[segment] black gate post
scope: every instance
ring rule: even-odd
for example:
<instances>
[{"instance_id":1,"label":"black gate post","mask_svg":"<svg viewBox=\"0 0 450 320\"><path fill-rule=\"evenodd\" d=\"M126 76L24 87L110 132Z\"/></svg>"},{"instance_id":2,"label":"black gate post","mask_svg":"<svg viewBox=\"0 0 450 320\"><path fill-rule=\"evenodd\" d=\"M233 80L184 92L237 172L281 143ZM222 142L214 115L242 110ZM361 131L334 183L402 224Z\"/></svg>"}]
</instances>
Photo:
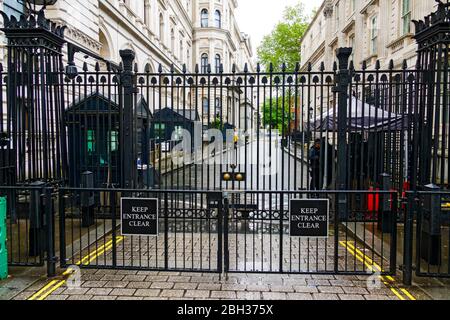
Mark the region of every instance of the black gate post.
<instances>
[{"instance_id":1,"label":"black gate post","mask_svg":"<svg viewBox=\"0 0 450 320\"><path fill-rule=\"evenodd\" d=\"M339 48L336 52L339 65L339 69L336 75L336 87L334 91L338 93L338 141L337 176L337 190L348 190L347 170L348 159L347 146L347 115L349 92L350 77L349 60L352 52L352 48ZM348 202L347 195L339 193L338 196L338 216L340 220L345 220L348 215Z\"/></svg>"},{"instance_id":2,"label":"black gate post","mask_svg":"<svg viewBox=\"0 0 450 320\"><path fill-rule=\"evenodd\" d=\"M122 70L120 80L121 87L123 92L123 101L122 111L123 113L121 131L122 137L121 139L122 143L121 147L122 153L121 161L122 175L122 185L124 188L131 189L136 187L136 175L137 159L135 159L135 150L133 114L134 112L133 104L134 100L134 96L137 90L136 85L136 81L133 69L135 54L132 50L126 49L128 50L121 50L120 55L122 59Z\"/></svg>"},{"instance_id":3,"label":"black gate post","mask_svg":"<svg viewBox=\"0 0 450 320\"><path fill-rule=\"evenodd\" d=\"M7 106L0 105L0 109L6 117L6 135L8 140L7 149L6 163L0 163L0 167L10 167L9 175L5 184L12 185L40 180L47 182L51 181L64 182L66 175L67 164L65 156L66 150L65 139L55 139L55 137L66 137L63 115L64 111L64 93L62 89L63 75L61 69L63 56L62 49L66 42L64 35L66 27L58 25L45 17L45 7L38 12L30 11L18 19L0 10L4 23L3 31L8 41L7 50ZM28 169L28 163L34 164L31 170Z\"/></svg>"},{"instance_id":4,"label":"black gate post","mask_svg":"<svg viewBox=\"0 0 450 320\"><path fill-rule=\"evenodd\" d=\"M437 185L442 188L446 188L449 182L447 171L447 164L448 154L446 144L450 137L446 124L449 111L449 104L448 97L450 89L448 78L449 72L448 47L450 43L450 5L447 1L437 0L437 10L418 21L413 20L415 27L415 39L418 45L417 56L417 68L425 72L418 72L418 88L417 92L419 103L417 113L420 120L415 135L416 143L414 160L419 166L412 169L413 174L417 175L420 189L429 183Z\"/></svg>"}]
</instances>

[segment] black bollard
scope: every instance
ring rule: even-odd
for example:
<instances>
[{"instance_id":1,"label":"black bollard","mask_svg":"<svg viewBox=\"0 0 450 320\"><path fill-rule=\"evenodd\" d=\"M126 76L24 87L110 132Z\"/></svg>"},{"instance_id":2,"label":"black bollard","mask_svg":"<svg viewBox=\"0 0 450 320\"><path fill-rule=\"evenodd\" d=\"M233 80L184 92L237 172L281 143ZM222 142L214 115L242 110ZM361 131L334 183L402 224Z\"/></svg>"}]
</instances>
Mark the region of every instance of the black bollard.
<instances>
[{"instance_id":1,"label":"black bollard","mask_svg":"<svg viewBox=\"0 0 450 320\"><path fill-rule=\"evenodd\" d=\"M436 266L441 265L441 248L442 244L441 227L441 197L437 192L439 192L440 188L433 184L425 186L425 191L430 192L436 192L435 194L430 194L425 196L422 213L421 236L420 248L421 254L420 256L431 265Z\"/></svg>"},{"instance_id":2,"label":"black bollard","mask_svg":"<svg viewBox=\"0 0 450 320\"><path fill-rule=\"evenodd\" d=\"M389 234L392 233L392 229L394 216L392 213L392 203L391 199L393 195L389 193L385 193L381 194L380 201L380 211L378 217L378 229L383 233ZM382 187L382 191L391 191L391 175L384 173L380 175Z\"/></svg>"},{"instance_id":3,"label":"black bollard","mask_svg":"<svg viewBox=\"0 0 450 320\"><path fill-rule=\"evenodd\" d=\"M29 256L34 257L41 255L44 251L45 237L44 228L44 205L42 197L43 189L45 187L45 183L41 181L38 181L31 184L32 189L31 192L29 212Z\"/></svg>"},{"instance_id":4,"label":"black bollard","mask_svg":"<svg viewBox=\"0 0 450 320\"><path fill-rule=\"evenodd\" d=\"M94 192L92 190L94 187L94 176L92 172L87 171L81 174L81 187L84 189L91 189L90 191L86 190L81 192L81 201L82 227L85 228L89 227L95 224L95 218L94 214L95 202Z\"/></svg>"}]
</instances>

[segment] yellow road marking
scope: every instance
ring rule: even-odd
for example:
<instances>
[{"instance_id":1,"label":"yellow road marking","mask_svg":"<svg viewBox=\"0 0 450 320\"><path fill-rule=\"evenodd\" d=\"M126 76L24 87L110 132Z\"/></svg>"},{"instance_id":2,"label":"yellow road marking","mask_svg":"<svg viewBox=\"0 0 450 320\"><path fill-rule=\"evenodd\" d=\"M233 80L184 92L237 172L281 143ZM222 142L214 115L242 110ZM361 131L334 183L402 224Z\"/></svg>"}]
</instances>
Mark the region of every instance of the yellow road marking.
<instances>
[{"instance_id":1,"label":"yellow road marking","mask_svg":"<svg viewBox=\"0 0 450 320\"><path fill-rule=\"evenodd\" d=\"M49 290L42 295L37 300L41 301L46 299L49 295L55 291L60 287L67 281L65 280L61 280Z\"/></svg>"},{"instance_id":2,"label":"yellow road marking","mask_svg":"<svg viewBox=\"0 0 450 320\"><path fill-rule=\"evenodd\" d=\"M45 300L46 298L60 287L66 283L67 279L61 280L52 280L45 286L27 300ZM80 260L76 262L77 267L82 264L87 266L93 261L100 255L108 251L113 248L112 242L113 244L113 239L112 239L92 252L88 254ZM62 276L69 276L74 272L70 268L63 272ZM116 245L124 240L124 236L116 236Z\"/></svg>"},{"instance_id":3,"label":"yellow road marking","mask_svg":"<svg viewBox=\"0 0 450 320\"><path fill-rule=\"evenodd\" d=\"M52 281L48 283L48 284L38 291L27 300L34 300L43 293L57 282L57 280L52 280Z\"/></svg>"},{"instance_id":4,"label":"yellow road marking","mask_svg":"<svg viewBox=\"0 0 450 320\"><path fill-rule=\"evenodd\" d=\"M369 257L357 248L349 241L340 241L339 243L349 252L356 258L363 263L368 267L370 271L374 271L374 267L379 272L383 272L382 268L375 262ZM388 281L394 284L396 283L395 279L390 276L380 276L380 278L387 287L401 300L406 300L396 288L392 287L392 285L388 283ZM409 291L404 288L398 289L408 298L411 300L417 300Z\"/></svg>"}]
</instances>

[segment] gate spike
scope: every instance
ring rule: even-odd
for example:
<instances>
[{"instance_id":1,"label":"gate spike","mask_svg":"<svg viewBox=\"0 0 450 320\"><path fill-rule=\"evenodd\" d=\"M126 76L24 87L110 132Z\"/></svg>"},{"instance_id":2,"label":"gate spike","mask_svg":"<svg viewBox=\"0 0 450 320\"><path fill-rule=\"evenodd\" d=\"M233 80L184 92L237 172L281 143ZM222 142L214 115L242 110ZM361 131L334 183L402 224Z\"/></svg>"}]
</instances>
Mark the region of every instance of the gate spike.
<instances>
[{"instance_id":1,"label":"gate spike","mask_svg":"<svg viewBox=\"0 0 450 320\"><path fill-rule=\"evenodd\" d=\"M258 61L256 68L257 73L260 73L261 71L261 66L259 62Z\"/></svg>"},{"instance_id":2,"label":"gate spike","mask_svg":"<svg viewBox=\"0 0 450 320\"><path fill-rule=\"evenodd\" d=\"M106 68L107 72L111 72L111 63L109 62L106 63Z\"/></svg>"},{"instance_id":3,"label":"gate spike","mask_svg":"<svg viewBox=\"0 0 450 320\"><path fill-rule=\"evenodd\" d=\"M249 69L248 71L248 65L249 64L245 63L244 68L244 73L248 73Z\"/></svg>"},{"instance_id":4,"label":"gate spike","mask_svg":"<svg viewBox=\"0 0 450 320\"><path fill-rule=\"evenodd\" d=\"M300 70L300 63L298 62L296 62L295 68L295 72L299 72Z\"/></svg>"},{"instance_id":5,"label":"gate spike","mask_svg":"<svg viewBox=\"0 0 450 320\"><path fill-rule=\"evenodd\" d=\"M3 72L4 71L3 67L3 63L0 62L0 72Z\"/></svg>"},{"instance_id":6,"label":"gate spike","mask_svg":"<svg viewBox=\"0 0 450 320\"><path fill-rule=\"evenodd\" d=\"M184 63L182 67L182 71L184 75L185 74L187 73L187 67L185 63Z\"/></svg>"},{"instance_id":7,"label":"gate spike","mask_svg":"<svg viewBox=\"0 0 450 320\"><path fill-rule=\"evenodd\" d=\"M408 67L407 61L405 58L403 61L402 67L405 71Z\"/></svg>"},{"instance_id":8,"label":"gate spike","mask_svg":"<svg viewBox=\"0 0 450 320\"><path fill-rule=\"evenodd\" d=\"M97 61L95 65L95 71L98 72L100 71L100 65L98 61Z\"/></svg>"},{"instance_id":9,"label":"gate spike","mask_svg":"<svg viewBox=\"0 0 450 320\"><path fill-rule=\"evenodd\" d=\"M138 73L138 65L136 62L134 65L134 72L137 73Z\"/></svg>"},{"instance_id":10,"label":"gate spike","mask_svg":"<svg viewBox=\"0 0 450 320\"><path fill-rule=\"evenodd\" d=\"M175 73L175 67L173 63L172 63L170 67L170 71L171 73Z\"/></svg>"},{"instance_id":11,"label":"gate spike","mask_svg":"<svg viewBox=\"0 0 450 320\"><path fill-rule=\"evenodd\" d=\"M286 65L286 63L282 63L281 70L284 74L285 73L287 68Z\"/></svg>"},{"instance_id":12,"label":"gate spike","mask_svg":"<svg viewBox=\"0 0 450 320\"><path fill-rule=\"evenodd\" d=\"M394 62L392 58L389 63L389 70L393 70L394 68Z\"/></svg>"},{"instance_id":13,"label":"gate spike","mask_svg":"<svg viewBox=\"0 0 450 320\"><path fill-rule=\"evenodd\" d=\"M83 64L83 71L86 72L88 71L88 66L86 60Z\"/></svg>"},{"instance_id":14,"label":"gate spike","mask_svg":"<svg viewBox=\"0 0 450 320\"><path fill-rule=\"evenodd\" d=\"M236 65L237 64L233 63L232 68L232 72L233 74L236 73Z\"/></svg>"},{"instance_id":15,"label":"gate spike","mask_svg":"<svg viewBox=\"0 0 450 320\"><path fill-rule=\"evenodd\" d=\"M199 66L197 63L195 66L195 73L198 74L199 72Z\"/></svg>"},{"instance_id":16,"label":"gate spike","mask_svg":"<svg viewBox=\"0 0 450 320\"><path fill-rule=\"evenodd\" d=\"M223 63L221 63L219 67L219 73L222 74L223 74L224 70Z\"/></svg>"},{"instance_id":17,"label":"gate spike","mask_svg":"<svg viewBox=\"0 0 450 320\"><path fill-rule=\"evenodd\" d=\"M362 70L366 70L367 68L367 62L364 60L362 64Z\"/></svg>"},{"instance_id":18,"label":"gate spike","mask_svg":"<svg viewBox=\"0 0 450 320\"><path fill-rule=\"evenodd\" d=\"M422 68L421 69L421 64L420 59L417 59L416 64L416 68L417 70L421 70Z\"/></svg>"},{"instance_id":19,"label":"gate spike","mask_svg":"<svg viewBox=\"0 0 450 320\"><path fill-rule=\"evenodd\" d=\"M319 69L322 73L325 69L325 65L323 61L322 61L320 65L320 69Z\"/></svg>"},{"instance_id":20,"label":"gate spike","mask_svg":"<svg viewBox=\"0 0 450 320\"><path fill-rule=\"evenodd\" d=\"M336 61L334 61L333 64L333 70L335 73L338 69L338 66Z\"/></svg>"},{"instance_id":21,"label":"gate spike","mask_svg":"<svg viewBox=\"0 0 450 320\"><path fill-rule=\"evenodd\" d=\"M207 69L207 73L210 74L211 74L212 71L211 64L208 64Z\"/></svg>"},{"instance_id":22,"label":"gate spike","mask_svg":"<svg viewBox=\"0 0 450 320\"><path fill-rule=\"evenodd\" d=\"M309 61L307 69L309 73L310 72L312 71L312 63L310 62Z\"/></svg>"},{"instance_id":23,"label":"gate spike","mask_svg":"<svg viewBox=\"0 0 450 320\"><path fill-rule=\"evenodd\" d=\"M269 72L272 73L273 73L274 70L272 62L269 64Z\"/></svg>"},{"instance_id":24,"label":"gate spike","mask_svg":"<svg viewBox=\"0 0 450 320\"><path fill-rule=\"evenodd\" d=\"M351 60L349 65L349 69L350 71L354 71L355 69L353 60Z\"/></svg>"},{"instance_id":25,"label":"gate spike","mask_svg":"<svg viewBox=\"0 0 450 320\"><path fill-rule=\"evenodd\" d=\"M145 70L145 73L150 73L150 64L146 64L145 68L144 72Z\"/></svg>"},{"instance_id":26,"label":"gate spike","mask_svg":"<svg viewBox=\"0 0 450 320\"><path fill-rule=\"evenodd\" d=\"M158 72L161 73L163 72L163 67L161 63L160 63L158 67Z\"/></svg>"},{"instance_id":27,"label":"gate spike","mask_svg":"<svg viewBox=\"0 0 450 320\"><path fill-rule=\"evenodd\" d=\"M375 69L378 70L380 70L381 69L381 65L379 60L377 60L375 65Z\"/></svg>"}]
</instances>

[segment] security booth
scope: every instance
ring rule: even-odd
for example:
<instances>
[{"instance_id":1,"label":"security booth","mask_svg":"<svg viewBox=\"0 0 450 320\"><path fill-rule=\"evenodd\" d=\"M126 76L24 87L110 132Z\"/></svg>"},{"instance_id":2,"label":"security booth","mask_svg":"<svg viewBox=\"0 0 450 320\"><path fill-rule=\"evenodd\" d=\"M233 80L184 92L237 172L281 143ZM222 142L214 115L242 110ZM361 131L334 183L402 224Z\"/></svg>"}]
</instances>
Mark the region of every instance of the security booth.
<instances>
[{"instance_id":1,"label":"security booth","mask_svg":"<svg viewBox=\"0 0 450 320\"><path fill-rule=\"evenodd\" d=\"M171 150L175 141L173 140L174 136L176 141L182 137L177 137L176 133L183 129L186 130L190 133L192 144L194 143L194 130L195 122L200 122L200 116L196 110L186 109L172 109L167 107L155 112L150 132L151 132L151 137L155 142L161 146L162 152L167 152Z\"/></svg>"},{"instance_id":2,"label":"security booth","mask_svg":"<svg viewBox=\"0 0 450 320\"><path fill-rule=\"evenodd\" d=\"M80 187L83 183L83 173L90 172L93 176L93 187L97 188L113 186L120 186L121 177L120 142L120 134L121 114L117 94L108 97L96 92L72 104L65 112L68 140L69 186L74 187ZM147 103L142 96L137 96L135 118L136 124L136 145L139 165L143 168L149 164L150 145L149 130L152 116Z\"/></svg>"}]
</instances>

